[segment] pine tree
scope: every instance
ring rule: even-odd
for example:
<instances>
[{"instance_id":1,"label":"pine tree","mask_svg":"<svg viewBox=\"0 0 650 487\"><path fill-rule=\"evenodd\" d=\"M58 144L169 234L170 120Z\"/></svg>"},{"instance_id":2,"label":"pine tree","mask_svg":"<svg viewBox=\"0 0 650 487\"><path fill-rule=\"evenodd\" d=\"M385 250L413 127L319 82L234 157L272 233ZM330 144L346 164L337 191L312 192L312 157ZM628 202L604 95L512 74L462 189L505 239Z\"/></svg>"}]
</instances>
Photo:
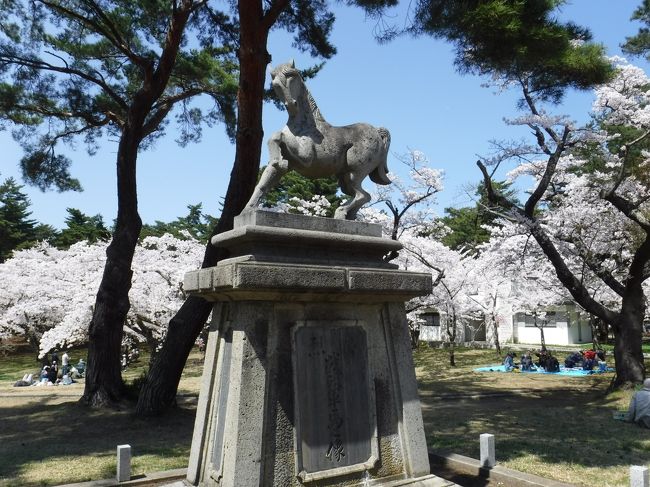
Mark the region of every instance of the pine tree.
<instances>
[{"instance_id":1,"label":"pine tree","mask_svg":"<svg viewBox=\"0 0 650 487\"><path fill-rule=\"evenodd\" d=\"M18 249L26 247L35 242L37 234L36 235L37 222L28 217L32 214L29 210L30 205L30 201L26 194L20 190L24 187L16 183L13 178L7 178L0 186L0 262L4 262L10 256L12 251Z\"/></svg>"},{"instance_id":2,"label":"pine tree","mask_svg":"<svg viewBox=\"0 0 650 487\"><path fill-rule=\"evenodd\" d=\"M451 208L445 208L446 215L440 219L451 231L441 239L442 243L454 250L464 251L475 255L478 251L477 246L490 240L490 233L485 227L495 225L498 218L497 209L489 200L486 193L484 184L480 182L475 193L477 200L473 207ZM515 192L507 182L496 182L492 183L511 199L515 200Z\"/></svg>"},{"instance_id":3,"label":"pine tree","mask_svg":"<svg viewBox=\"0 0 650 487\"><path fill-rule=\"evenodd\" d=\"M179 239L193 238L201 242L207 242L213 229L219 220L204 213L202 207L202 203L194 205L188 205L188 214L171 222L167 222L157 221L152 224L144 224L141 233L141 239L151 236L155 236L159 237L168 233Z\"/></svg>"},{"instance_id":4,"label":"pine tree","mask_svg":"<svg viewBox=\"0 0 650 487\"><path fill-rule=\"evenodd\" d=\"M650 60L650 0L643 0L642 4L635 10L630 20L636 20L640 21L644 24L636 35L626 38L626 42L622 46L623 52L635 56L645 56L647 60Z\"/></svg>"},{"instance_id":5,"label":"pine tree","mask_svg":"<svg viewBox=\"0 0 650 487\"><path fill-rule=\"evenodd\" d=\"M53 244L60 248L67 249L73 244L84 240L90 243L94 243L98 241L105 241L110 239L111 235L110 231L105 226L102 216L98 214L94 216L89 216L77 209L73 208L66 208L68 215L65 219L66 226L57 236Z\"/></svg>"},{"instance_id":6,"label":"pine tree","mask_svg":"<svg viewBox=\"0 0 650 487\"><path fill-rule=\"evenodd\" d=\"M568 87L586 89L605 81L612 75L611 65L604 57L604 46L590 42L592 37L588 30L571 22L561 23L554 17L554 12L565 0L418 0L415 5L414 20L407 32L416 35L428 35L446 40L454 44L456 48L456 65L461 72L515 77L521 73L527 73L530 90L543 100L559 102Z\"/></svg>"},{"instance_id":7,"label":"pine tree","mask_svg":"<svg viewBox=\"0 0 650 487\"><path fill-rule=\"evenodd\" d=\"M116 163L118 212L89 332L88 364L83 402L100 406L121 400L124 390L120 369L120 346L125 318L130 306L128 295L131 284L131 265L142 223L138 211L136 173L138 153L164 134L165 120L175 107L183 144L200 138L200 125L218 120L226 122L229 135L234 136L236 72L231 34L234 22L229 16L207 9L207 0L181 0L170 2L86 0L82 2L51 0L12 0L4 2L0 20L0 119L17 127L12 133L26 151L21 163L24 179L42 189L79 190L81 185L69 172L70 160L60 152L60 145L70 145L81 137L91 155L99 150L98 139L106 134L118 140ZM191 105L191 100L202 93L214 99L214 109L206 113Z\"/></svg>"}]
</instances>

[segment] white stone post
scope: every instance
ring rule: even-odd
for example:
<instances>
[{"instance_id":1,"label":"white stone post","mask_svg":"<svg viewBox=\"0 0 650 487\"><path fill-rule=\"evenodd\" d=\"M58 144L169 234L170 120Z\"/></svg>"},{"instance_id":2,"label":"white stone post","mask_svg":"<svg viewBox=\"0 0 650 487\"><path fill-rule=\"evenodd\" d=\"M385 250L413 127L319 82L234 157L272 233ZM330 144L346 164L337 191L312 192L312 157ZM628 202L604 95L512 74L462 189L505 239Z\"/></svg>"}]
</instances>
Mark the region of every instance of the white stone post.
<instances>
[{"instance_id":1,"label":"white stone post","mask_svg":"<svg viewBox=\"0 0 650 487\"><path fill-rule=\"evenodd\" d=\"M117 445L117 473L116 477L118 482L130 481L131 475L131 445Z\"/></svg>"},{"instance_id":2,"label":"white stone post","mask_svg":"<svg viewBox=\"0 0 650 487\"><path fill-rule=\"evenodd\" d=\"M649 471L648 467L642 466L630 466L630 487L650 487L649 475Z\"/></svg>"},{"instance_id":3,"label":"white stone post","mask_svg":"<svg viewBox=\"0 0 650 487\"><path fill-rule=\"evenodd\" d=\"M495 447L495 439L493 434L484 433L480 435L480 463L481 467L490 468L496 466Z\"/></svg>"}]
</instances>

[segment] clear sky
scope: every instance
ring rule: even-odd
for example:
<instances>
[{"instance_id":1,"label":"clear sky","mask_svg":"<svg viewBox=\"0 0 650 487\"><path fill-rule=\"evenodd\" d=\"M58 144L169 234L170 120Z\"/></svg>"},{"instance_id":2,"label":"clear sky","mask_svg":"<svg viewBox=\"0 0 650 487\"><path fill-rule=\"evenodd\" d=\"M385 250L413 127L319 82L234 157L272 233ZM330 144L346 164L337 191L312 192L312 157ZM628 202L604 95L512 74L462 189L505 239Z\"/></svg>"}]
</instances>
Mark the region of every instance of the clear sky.
<instances>
[{"instance_id":1,"label":"clear sky","mask_svg":"<svg viewBox=\"0 0 650 487\"><path fill-rule=\"evenodd\" d=\"M332 38L339 51L308 86L326 119L335 126L362 121L389 128L392 138L389 170L401 172L395 154L404 154L409 148L420 150L428 156L431 166L445 171L444 191L438 195L439 208L468 205L467 187L478 182L480 174L475 164L478 154L489 154L489 141L524 137L526 132L506 126L502 119L515 113L516 94L494 94L494 89L482 87L483 79L470 75L461 76L454 70L452 45L427 38L402 38L381 46L373 39L374 21L365 19L362 11L337 4L335 10L337 18ZM187 205L201 202L208 213L218 215L219 199L224 197L234 157L234 147L228 140L222 127L205 128L202 143L181 148L176 145L172 121L166 140L159 140L154 148L140 154L138 162L139 208L144 222L169 221L186 214ZM108 224L116 217L115 141L105 140L99 153L91 157L84 152L82 143L73 154L72 174L79 179L85 191L79 193L42 192L28 186L24 188L32 202L32 218L59 228L63 226L67 206L77 208L89 215L100 213ZM573 0L562 8L559 17L591 28L595 41L605 44L609 55L620 55L620 42L637 32L639 25L628 20L641 0ZM300 69L315 62L292 46L291 38L281 31L273 31L269 49L275 65L293 58ZM20 180L17 164L23 152L7 132L0 132L0 178L13 176ZM592 99L591 93L570 92L557 112L569 114L579 121L587 121ZM286 124L286 113L267 103L264 109L265 139ZM635 63L648 70L648 63L636 58ZM398 23L404 20L398 11L393 20ZM267 152L263 150L262 165L267 163Z\"/></svg>"}]
</instances>

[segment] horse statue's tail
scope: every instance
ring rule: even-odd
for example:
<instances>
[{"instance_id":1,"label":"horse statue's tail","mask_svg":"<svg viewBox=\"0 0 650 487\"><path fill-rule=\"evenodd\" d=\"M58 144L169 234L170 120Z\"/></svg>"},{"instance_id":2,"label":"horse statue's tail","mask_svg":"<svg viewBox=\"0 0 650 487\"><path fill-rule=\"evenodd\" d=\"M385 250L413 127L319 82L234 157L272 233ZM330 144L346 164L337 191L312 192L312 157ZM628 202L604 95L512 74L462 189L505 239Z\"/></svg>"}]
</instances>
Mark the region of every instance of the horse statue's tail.
<instances>
[{"instance_id":1,"label":"horse statue's tail","mask_svg":"<svg viewBox=\"0 0 650 487\"><path fill-rule=\"evenodd\" d=\"M369 175L370 178L374 183L382 185L387 185L391 183L391 181L388 176L387 157L391 139L389 131L383 127L379 127L378 131L383 143L384 149L380 162L374 170Z\"/></svg>"}]
</instances>

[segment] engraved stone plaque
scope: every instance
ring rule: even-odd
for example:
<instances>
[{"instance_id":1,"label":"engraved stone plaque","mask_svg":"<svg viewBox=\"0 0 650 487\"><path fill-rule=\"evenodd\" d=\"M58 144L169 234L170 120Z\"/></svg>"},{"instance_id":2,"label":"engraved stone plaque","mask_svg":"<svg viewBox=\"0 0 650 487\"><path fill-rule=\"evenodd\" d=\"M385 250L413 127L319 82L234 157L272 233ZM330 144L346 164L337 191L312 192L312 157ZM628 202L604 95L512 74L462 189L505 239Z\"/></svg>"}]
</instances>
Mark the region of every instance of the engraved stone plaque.
<instances>
[{"instance_id":1,"label":"engraved stone plaque","mask_svg":"<svg viewBox=\"0 0 650 487\"><path fill-rule=\"evenodd\" d=\"M365 330L360 326L300 326L294 331L295 363L295 388L297 423L298 470L303 480L314 480L335 475L341 473L362 470L373 467L376 458L373 444L376 432L372 412L374 407L369 387L367 341Z\"/></svg>"}]
</instances>

